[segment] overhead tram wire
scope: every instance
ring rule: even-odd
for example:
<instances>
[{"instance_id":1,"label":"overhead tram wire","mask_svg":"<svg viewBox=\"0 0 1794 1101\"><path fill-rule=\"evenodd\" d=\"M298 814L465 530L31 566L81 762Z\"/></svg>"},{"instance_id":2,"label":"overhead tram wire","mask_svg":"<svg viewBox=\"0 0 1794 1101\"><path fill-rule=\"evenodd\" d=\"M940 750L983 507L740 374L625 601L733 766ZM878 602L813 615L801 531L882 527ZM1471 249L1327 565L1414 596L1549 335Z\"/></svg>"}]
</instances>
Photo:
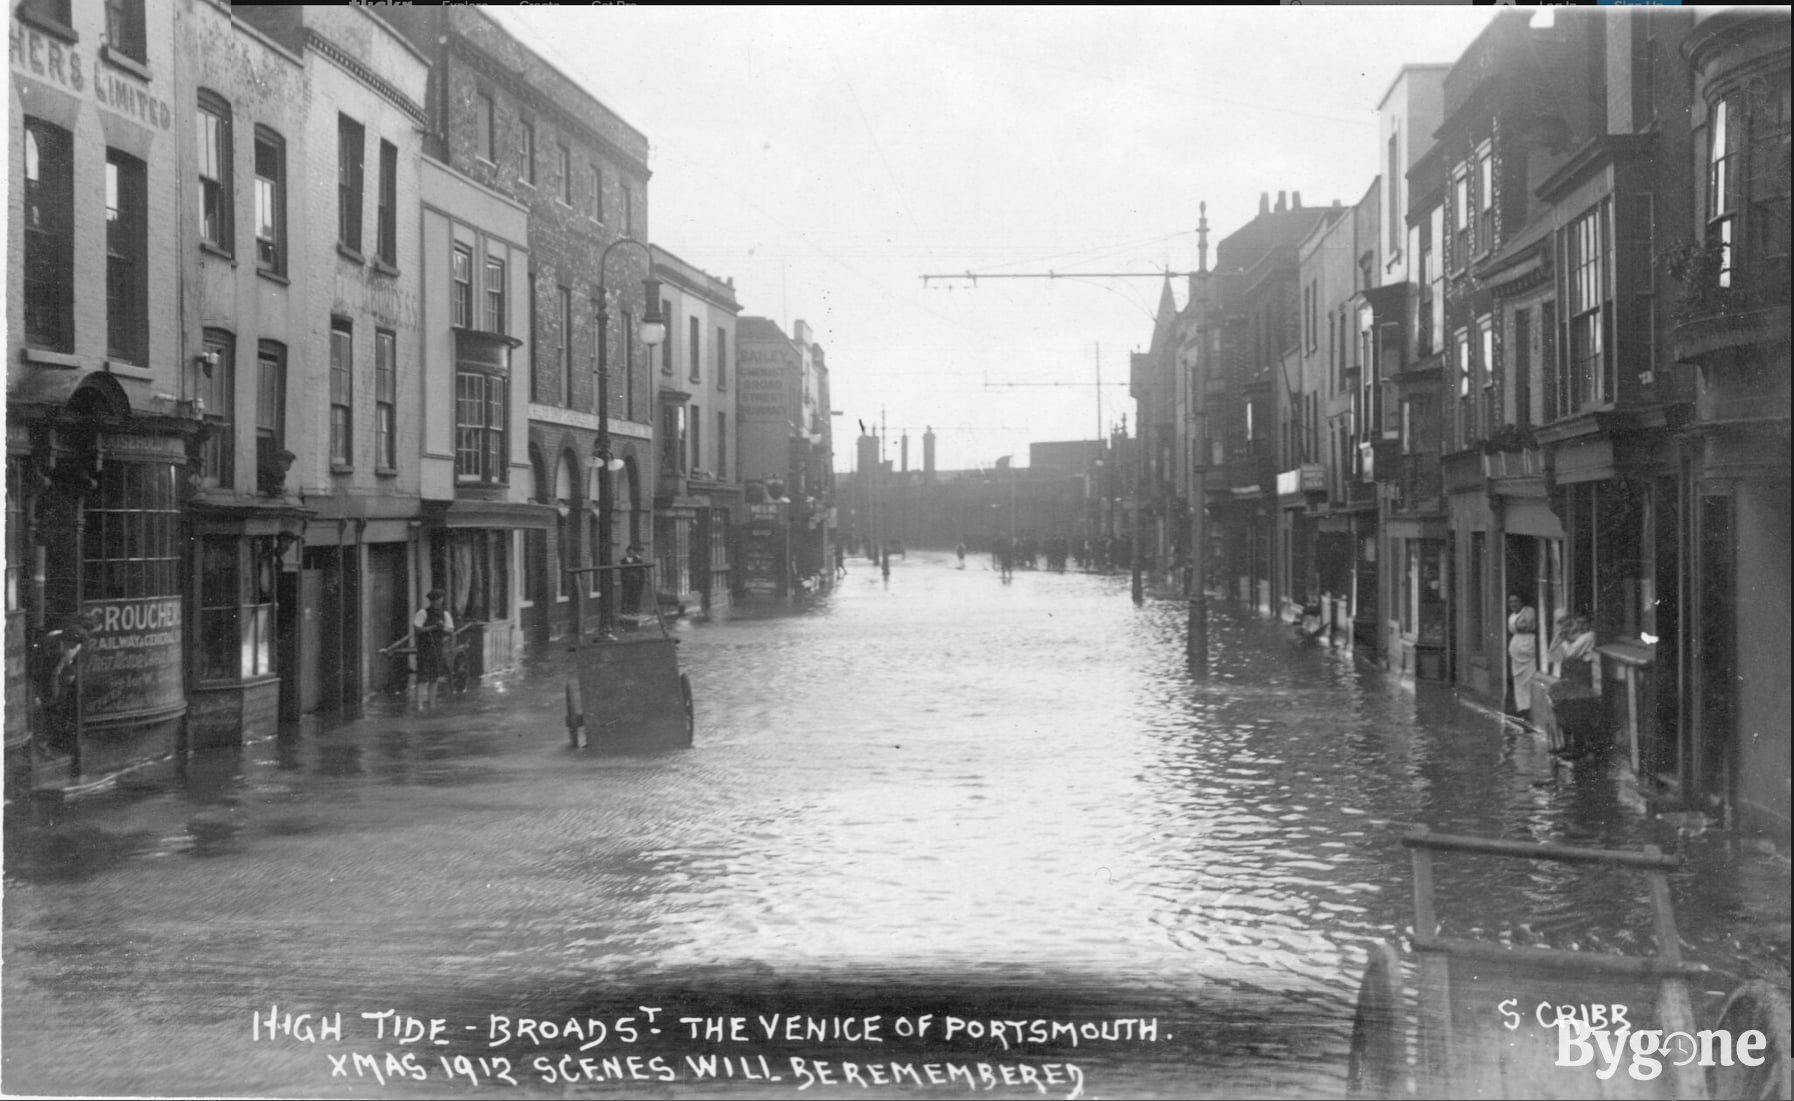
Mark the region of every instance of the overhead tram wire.
<instances>
[{"instance_id":1,"label":"overhead tram wire","mask_svg":"<svg viewBox=\"0 0 1794 1101\"><path fill-rule=\"evenodd\" d=\"M660 141L654 147L674 154L688 166L700 173L779 229L801 242L819 256L860 279L895 302L906 302L899 292L817 244L808 236L774 216L730 185L729 181L715 174L675 144ZM553 37L545 34L534 21L521 17L522 8L506 8L507 17L519 20L516 25L528 29L536 40L534 47L551 54L568 76L583 76L583 71L571 63L553 44ZM984 340L996 343L999 337L956 318L925 308L914 302L908 302L909 306L936 320L962 329Z\"/></svg>"}]
</instances>

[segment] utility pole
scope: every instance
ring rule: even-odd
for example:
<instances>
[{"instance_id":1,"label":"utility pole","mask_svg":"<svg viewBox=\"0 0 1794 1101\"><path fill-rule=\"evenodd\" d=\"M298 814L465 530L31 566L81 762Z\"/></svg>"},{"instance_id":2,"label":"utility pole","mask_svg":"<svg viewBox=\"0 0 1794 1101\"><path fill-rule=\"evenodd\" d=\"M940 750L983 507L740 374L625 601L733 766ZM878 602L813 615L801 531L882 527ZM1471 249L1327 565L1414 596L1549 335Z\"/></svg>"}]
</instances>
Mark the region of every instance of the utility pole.
<instances>
[{"instance_id":1,"label":"utility pole","mask_svg":"<svg viewBox=\"0 0 1794 1101\"><path fill-rule=\"evenodd\" d=\"M963 273L922 275L925 288L931 280L964 279L975 288L980 279L1034 279L1149 278L1170 280L1173 276L1191 280L1200 275L1207 276L1207 245L1206 204L1203 204L1203 214L1198 229L1201 257L1200 272L1174 272L1168 269L1152 272L1083 272L1063 273L1052 271L1036 273L976 273L969 271ZM1141 537L1140 464L1144 459L1144 449L1136 447L1132 543L1132 598L1136 604L1143 603L1143 542ZM1202 650L1206 653L1206 616L1202 621L1204 633ZM1191 622L1192 629L1196 628L1196 620L1193 614ZM1196 641L1188 644L1194 653Z\"/></svg>"}]
</instances>

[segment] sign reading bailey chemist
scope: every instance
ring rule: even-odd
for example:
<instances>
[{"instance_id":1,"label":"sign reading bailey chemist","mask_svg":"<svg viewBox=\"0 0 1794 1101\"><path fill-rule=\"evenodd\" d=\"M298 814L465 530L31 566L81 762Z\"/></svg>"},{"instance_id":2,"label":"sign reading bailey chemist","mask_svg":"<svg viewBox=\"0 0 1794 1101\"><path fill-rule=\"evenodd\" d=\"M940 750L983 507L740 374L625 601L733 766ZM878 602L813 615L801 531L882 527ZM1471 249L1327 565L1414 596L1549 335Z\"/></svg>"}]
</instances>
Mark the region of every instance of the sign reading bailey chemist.
<instances>
[{"instance_id":1,"label":"sign reading bailey chemist","mask_svg":"<svg viewBox=\"0 0 1794 1101\"><path fill-rule=\"evenodd\" d=\"M84 606L95 628L86 645L84 710L87 721L98 722L177 707L184 702L181 656L181 599L159 597L142 599L87 601Z\"/></svg>"}]
</instances>

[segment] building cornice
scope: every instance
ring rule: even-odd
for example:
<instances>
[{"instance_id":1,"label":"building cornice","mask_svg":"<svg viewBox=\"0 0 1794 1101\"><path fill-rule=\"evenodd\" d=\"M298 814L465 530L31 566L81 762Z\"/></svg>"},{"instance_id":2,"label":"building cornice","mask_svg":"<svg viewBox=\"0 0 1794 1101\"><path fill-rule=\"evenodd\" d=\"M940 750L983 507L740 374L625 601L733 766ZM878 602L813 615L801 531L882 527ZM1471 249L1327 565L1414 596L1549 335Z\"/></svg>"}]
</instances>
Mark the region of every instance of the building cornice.
<instances>
[{"instance_id":1,"label":"building cornice","mask_svg":"<svg viewBox=\"0 0 1794 1101\"><path fill-rule=\"evenodd\" d=\"M421 128L428 126L428 116L422 105L412 100L394 85L377 75L360 60L312 27L306 27L306 45L331 61L409 116Z\"/></svg>"}]
</instances>

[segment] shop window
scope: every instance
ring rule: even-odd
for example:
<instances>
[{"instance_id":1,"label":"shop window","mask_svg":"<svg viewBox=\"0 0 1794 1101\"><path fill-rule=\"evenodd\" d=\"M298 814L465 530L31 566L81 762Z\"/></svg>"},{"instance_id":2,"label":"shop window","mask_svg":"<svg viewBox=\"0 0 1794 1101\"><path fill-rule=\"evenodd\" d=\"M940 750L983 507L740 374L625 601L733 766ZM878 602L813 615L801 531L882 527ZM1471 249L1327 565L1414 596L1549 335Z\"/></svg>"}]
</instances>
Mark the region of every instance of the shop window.
<instances>
[{"instance_id":1,"label":"shop window","mask_svg":"<svg viewBox=\"0 0 1794 1101\"><path fill-rule=\"evenodd\" d=\"M449 611L458 625L509 618L509 549L511 533L504 529L456 529L449 532L446 544L446 559L439 557L434 563L438 584L446 574Z\"/></svg>"},{"instance_id":2,"label":"shop window","mask_svg":"<svg viewBox=\"0 0 1794 1101\"><path fill-rule=\"evenodd\" d=\"M176 494L176 467L166 464L108 461L100 465L98 493L84 513L83 550L87 599L135 599L182 592L179 569L183 515Z\"/></svg>"},{"instance_id":3,"label":"shop window","mask_svg":"<svg viewBox=\"0 0 1794 1101\"><path fill-rule=\"evenodd\" d=\"M202 446L201 476L208 485L229 488L233 485L235 376L234 361L234 336L222 330L209 329L204 332L205 357L197 380L197 392L202 402L206 434Z\"/></svg>"},{"instance_id":4,"label":"shop window","mask_svg":"<svg viewBox=\"0 0 1794 1101\"><path fill-rule=\"evenodd\" d=\"M1420 539L1419 572L1416 596L1417 642L1424 646L1443 646L1445 642L1445 612L1447 603L1444 597L1444 545L1442 540Z\"/></svg>"},{"instance_id":5,"label":"shop window","mask_svg":"<svg viewBox=\"0 0 1794 1101\"><path fill-rule=\"evenodd\" d=\"M538 530L526 530L524 534L521 607L533 607L542 585L543 559L546 553L545 532Z\"/></svg>"},{"instance_id":6,"label":"shop window","mask_svg":"<svg viewBox=\"0 0 1794 1101\"><path fill-rule=\"evenodd\" d=\"M200 91L196 118L201 241L228 254L232 247L232 168L231 111L228 101L206 89Z\"/></svg>"},{"instance_id":7,"label":"shop window","mask_svg":"<svg viewBox=\"0 0 1794 1101\"><path fill-rule=\"evenodd\" d=\"M198 636L200 680L235 681L274 673L274 593L278 561L275 539L265 536L245 540L234 536L215 536L202 539Z\"/></svg>"},{"instance_id":8,"label":"shop window","mask_svg":"<svg viewBox=\"0 0 1794 1101\"><path fill-rule=\"evenodd\" d=\"M284 139L273 131L257 126L254 151L256 240L258 269L275 274L284 274L286 270L286 168Z\"/></svg>"},{"instance_id":9,"label":"shop window","mask_svg":"<svg viewBox=\"0 0 1794 1101\"><path fill-rule=\"evenodd\" d=\"M24 309L26 341L32 346L55 352L74 351L73 302L73 184L71 135L67 131L46 122L28 117L25 121L25 152L24 225L25 234Z\"/></svg>"},{"instance_id":10,"label":"shop window","mask_svg":"<svg viewBox=\"0 0 1794 1101\"><path fill-rule=\"evenodd\" d=\"M676 476L685 473L684 458L686 451L686 438L685 405L669 402L661 406L661 448L662 465L666 474Z\"/></svg>"},{"instance_id":11,"label":"shop window","mask_svg":"<svg viewBox=\"0 0 1794 1101\"><path fill-rule=\"evenodd\" d=\"M147 283L147 206L146 173L144 162L115 150L108 150L105 172L106 199L107 297L107 353L110 358L141 366L149 365Z\"/></svg>"}]
</instances>

